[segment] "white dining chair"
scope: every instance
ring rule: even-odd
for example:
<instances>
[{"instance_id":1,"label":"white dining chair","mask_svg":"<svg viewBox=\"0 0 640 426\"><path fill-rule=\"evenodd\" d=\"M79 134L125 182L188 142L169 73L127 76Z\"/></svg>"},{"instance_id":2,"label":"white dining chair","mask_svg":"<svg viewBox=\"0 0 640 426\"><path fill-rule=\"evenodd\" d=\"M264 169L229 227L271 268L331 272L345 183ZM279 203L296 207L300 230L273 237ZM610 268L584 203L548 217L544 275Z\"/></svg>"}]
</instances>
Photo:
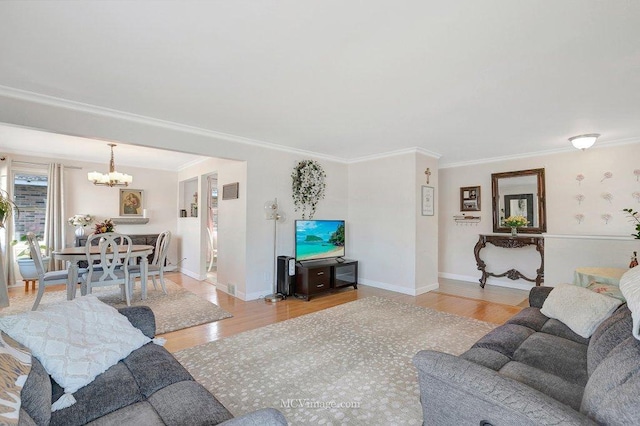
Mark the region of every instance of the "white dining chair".
<instances>
[{"instance_id":1,"label":"white dining chair","mask_svg":"<svg viewBox=\"0 0 640 426\"><path fill-rule=\"evenodd\" d=\"M130 307L131 295L128 284L129 280L129 270L122 265L128 265L131 253L131 238L125 235L113 232L109 233L92 234L88 236L85 248L88 265L88 270L83 276L87 294L91 294L94 287L99 287L119 285L123 296ZM91 257L91 251L92 241L99 240L98 245L100 252L100 256L99 263L95 263Z\"/></svg>"},{"instance_id":2,"label":"white dining chair","mask_svg":"<svg viewBox=\"0 0 640 426\"><path fill-rule=\"evenodd\" d=\"M151 278L154 287L157 291L157 287L156 276L159 280L164 294L167 294L166 286L164 278L164 266L171 238L171 231L166 231L158 235L155 247L153 260L149 263L147 276ZM133 294L134 283L136 278L141 277L141 265L130 265L128 268L130 280L130 293ZM146 294L146 282L141 282L142 295Z\"/></svg>"},{"instance_id":3,"label":"white dining chair","mask_svg":"<svg viewBox=\"0 0 640 426\"><path fill-rule=\"evenodd\" d=\"M32 310L37 310L39 304L47 286L63 284L68 284L68 279L69 277L67 271L53 271L45 272L43 260L38 241L34 233L29 232L26 236L30 251L38 276L38 292ZM81 283L82 279L79 277L77 282Z\"/></svg>"}]
</instances>

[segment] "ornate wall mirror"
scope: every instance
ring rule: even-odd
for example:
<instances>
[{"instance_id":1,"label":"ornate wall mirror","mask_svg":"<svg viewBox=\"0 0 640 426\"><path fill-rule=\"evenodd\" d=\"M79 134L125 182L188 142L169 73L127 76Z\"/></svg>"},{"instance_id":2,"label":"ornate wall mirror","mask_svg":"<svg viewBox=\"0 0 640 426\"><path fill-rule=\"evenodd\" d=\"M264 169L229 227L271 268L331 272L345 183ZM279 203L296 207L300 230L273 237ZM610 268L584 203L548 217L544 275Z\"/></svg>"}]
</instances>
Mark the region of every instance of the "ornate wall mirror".
<instances>
[{"instance_id":1,"label":"ornate wall mirror","mask_svg":"<svg viewBox=\"0 0 640 426\"><path fill-rule=\"evenodd\" d=\"M492 198L493 220L493 231L497 233L510 233L510 228L501 223L507 216L521 215L527 218L530 223L525 227L518 228L518 233L539 233L546 232L545 187L544 168L492 174Z\"/></svg>"}]
</instances>

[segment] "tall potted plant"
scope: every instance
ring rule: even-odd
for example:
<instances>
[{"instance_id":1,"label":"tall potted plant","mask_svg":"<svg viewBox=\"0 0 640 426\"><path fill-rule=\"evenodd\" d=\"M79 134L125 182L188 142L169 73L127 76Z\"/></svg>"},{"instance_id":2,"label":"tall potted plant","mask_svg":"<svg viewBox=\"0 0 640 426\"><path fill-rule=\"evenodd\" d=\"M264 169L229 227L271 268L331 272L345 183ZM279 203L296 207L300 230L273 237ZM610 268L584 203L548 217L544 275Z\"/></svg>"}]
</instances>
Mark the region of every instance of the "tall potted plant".
<instances>
[{"instance_id":1,"label":"tall potted plant","mask_svg":"<svg viewBox=\"0 0 640 426\"><path fill-rule=\"evenodd\" d=\"M19 214L19 209L11 199L6 191L0 189L0 228L4 228L6 222L11 216L14 210Z\"/></svg>"}]
</instances>

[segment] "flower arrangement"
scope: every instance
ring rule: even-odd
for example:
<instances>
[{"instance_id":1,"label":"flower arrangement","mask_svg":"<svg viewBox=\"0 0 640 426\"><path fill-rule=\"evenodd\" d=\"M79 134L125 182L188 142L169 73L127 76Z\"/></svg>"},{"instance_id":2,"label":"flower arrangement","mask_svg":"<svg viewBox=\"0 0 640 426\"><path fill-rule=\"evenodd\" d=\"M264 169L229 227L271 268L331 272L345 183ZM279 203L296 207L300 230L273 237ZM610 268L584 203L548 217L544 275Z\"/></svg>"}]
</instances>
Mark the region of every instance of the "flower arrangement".
<instances>
[{"instance_id":1,"label":"flower arrangement","mask_svg":"<svg viewBox=\"0 0 640 426\"><path fill-rule=\"evenodd\" d=\"M115 228L113 223L110 219L106 219L102 222L100 222L95 224L94 233L97 234L112 232L114 232Z\"/></svg>"},{"instance_id":2,"label":"flower arrangement","mask_svg":"<svg viewBox=\"0 0 640 426\"><path fill-rule=\"evenodd\" d=\"M326 175L322 167L317 161L311 160L304 160L299 162L291 174L292 182L292 195L296 212L302 209L302 219L305 219L307 209L309 212L309 219L312 219L319 201L325 197L325 181Z\"/></svg>"},{"instance_id":3,"label":"flower arrangement","mask_svg":"<svg viewBox=\"0 0 640 426\"><path fill-rule=\"evenodd\" d=\"M85 227L89 225L94 222L94 217L90 215L86 214L76 214L68 219L68 222L70 225L78 227L78 226Z\"/></svg>"},{"instance_id":4,"label":"flower arrangement","mask_svg":"<svg viewBox=\"0 0 640 426\"><path fill-rule=\"evenodd\" d=\"M623 209L624 212L626 212L630 222L632 222L635 226L636 233L630 235L632 236L636 239L640 239L640 213L637 212L630 208L626 208L628 209Z\"/></svg>"},{"instance_id":5,"label":"flower arrangement","mask_svg":"<svg viewBox=\"0 0 640 426\"><path fill-rule=\"evenodd\" d=\"M506 218L503 220L503 224L509 227L521 227L525 226L530 222L523 216L520 215L516 216L510 216Z\"/></svg>"}]
</instances>

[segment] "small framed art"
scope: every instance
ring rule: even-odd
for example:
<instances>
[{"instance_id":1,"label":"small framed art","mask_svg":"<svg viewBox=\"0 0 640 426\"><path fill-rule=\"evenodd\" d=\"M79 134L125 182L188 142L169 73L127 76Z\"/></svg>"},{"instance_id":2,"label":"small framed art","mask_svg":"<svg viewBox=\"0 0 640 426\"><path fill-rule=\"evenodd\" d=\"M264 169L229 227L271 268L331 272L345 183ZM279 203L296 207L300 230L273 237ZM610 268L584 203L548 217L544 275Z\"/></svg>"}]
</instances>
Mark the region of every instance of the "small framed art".
<instances>
[{"instance_id":1,"label":"small framed art","mask_svg":"<svg viewBox=\"0 0 640 426\"><path fill-rule=\"evenodd\" d=\"M481 199L480 195L481 187L479 186L472 186L468 187L460 187L460 211L481 211Z\"/></svg>"},{"instance_id":2,"label":"small framed art","mask_svg":"<svg viewBox=\"0 0 640 426\"><path fill-rule=\"evenodd\" d=\"M422 214L424 216L434 216L435 205L434 192L434 187L426 186L422 186L421 196Z\"/></svg>"},{"instance_id":3,"label":"small framed art","mask_svg":"<svg viewBox=\"0 0 640 426\"><path fill-rule=\"evenodd\" d=\"M119 216L143 217L144 201L144 190L130 189L120 189L119 206Z\"/></svg>"}]
</instances>

